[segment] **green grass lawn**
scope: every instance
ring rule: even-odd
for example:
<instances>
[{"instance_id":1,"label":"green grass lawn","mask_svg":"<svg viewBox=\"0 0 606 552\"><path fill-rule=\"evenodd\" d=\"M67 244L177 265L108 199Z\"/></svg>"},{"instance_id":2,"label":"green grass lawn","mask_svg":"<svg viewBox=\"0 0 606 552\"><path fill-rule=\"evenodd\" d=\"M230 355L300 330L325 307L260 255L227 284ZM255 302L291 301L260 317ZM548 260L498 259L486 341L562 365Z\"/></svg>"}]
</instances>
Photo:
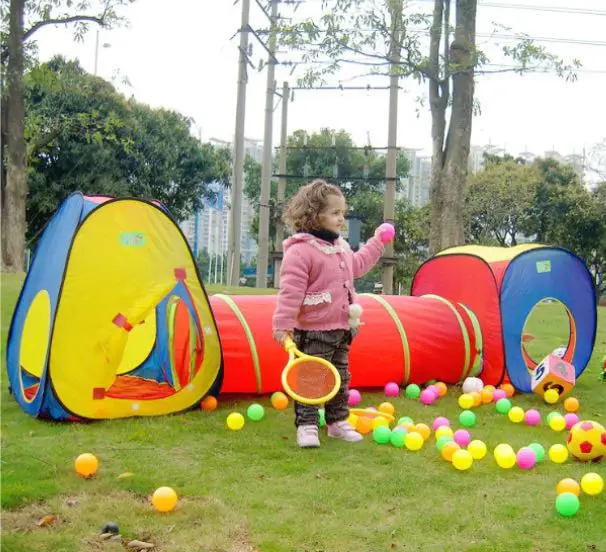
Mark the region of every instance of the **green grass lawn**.
<instances>
[{"instance_id":1,"label":"green grass lawn","mask_svg":"<svg viewBox=\"0 0 606 552\"><path fill-rule=\"evenodd\" d=\"M419 453L376 444L370 437L355 445L323 439L319 450L300 450L296 447L292 412L271 409L268 398L242 397L223 399L216 413L197 411L172 416L80 424L54 423L35 420L25 414L8 394L2 353L2 551L124 551L124 543L99 540L99 529L110 520L118 523L123 537L156 543L155 550L175 552L202 551L322 552L402 550L413 551L508 551L567 552L606 551L606 491L596 497L581 495L581 509L573 519L561 518L554 510L555 484L563 477L579 478L588 471L596 471L606 478L606 463L588 465L572 461L559 466L546 460L531 471L498 468L491 451L500 442L508 442L516 449L535 441L547 446L565 441L566 432L556 433L544 425L534 428L510 422L488 405L475 409L479 421L470 433L488 444L490 453L466 472L459 472L438 456L432 436ZM605 422L606 384L599 383L600 361L606 349L606 309L600 307L598 335L593 359L572 393L581 401L582 418ZM396 413L430 425L435 416L444 415L456 423L458 388L449 388L449 394L428 408L411 399L395 398ZM528 347L557 346L566 332L566 319L554 305L545 305L526 329L537 337ZM2 275L2 346L6 344L9 322L22 281L19 277ZM267 408L263 421L247 423L241 432L227 431L224 418L233 410L243 411L255 399ZM154 513L147 500L155 488L164 485L172 486L181 496L177 509L169 514ZM88 450L100 459L99 473L90 480L80 479L73 471L74 457ZM513 397L514 405L538 408L545 416L552 408L530 395ZM386 398L382 393L363 393L363 406L376 406ZM55 526L39 528L35 522L48 513L58 516ZM251 288L220 289L210 287L209 292L255 292ZM133 477L117 479L123 472L133 472Z\"/></svg>"}]
</instances>

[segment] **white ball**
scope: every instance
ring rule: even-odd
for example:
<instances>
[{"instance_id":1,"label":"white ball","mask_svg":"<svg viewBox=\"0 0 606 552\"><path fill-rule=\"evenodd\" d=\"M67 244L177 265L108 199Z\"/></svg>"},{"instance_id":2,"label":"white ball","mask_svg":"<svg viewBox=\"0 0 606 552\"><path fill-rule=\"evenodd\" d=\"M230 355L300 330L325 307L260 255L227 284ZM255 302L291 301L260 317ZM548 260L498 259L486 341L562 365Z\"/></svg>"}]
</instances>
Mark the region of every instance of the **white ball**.
<instances>
[{"instance_id":1,"label":"white ball","mask_svg":"<svg viewBox=\"0 0 606 552\"><path fill-rule=\"evenodd\" d=\"M484 386L483 382L480 378L472 377L467 377L463 383L462 387L463 393L481 392Z\"/></svg>"},{"instance_id":2,"label":"white ball","mask_svg":"<svg viewBox=\"0 0 606 552\"><path fill-rule=\"evenodd\" d=\"M352 318L360 318L363 312L362 306L360 304L354 303L349 305L349 317Z\"/></svg>"}]
</instances>

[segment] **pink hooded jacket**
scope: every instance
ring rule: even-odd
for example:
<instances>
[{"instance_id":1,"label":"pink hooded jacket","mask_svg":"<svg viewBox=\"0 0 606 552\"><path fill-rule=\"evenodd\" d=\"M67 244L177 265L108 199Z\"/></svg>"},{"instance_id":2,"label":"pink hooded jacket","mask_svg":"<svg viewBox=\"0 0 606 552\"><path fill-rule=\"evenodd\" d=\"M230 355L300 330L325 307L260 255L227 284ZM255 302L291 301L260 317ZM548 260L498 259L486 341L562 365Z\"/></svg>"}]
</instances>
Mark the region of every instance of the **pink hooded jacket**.
<instances>
[{"instance_id":1,"label":"pink hooded jacket","mask_svg":"<svg viewBox=\"0 0 606 552\"><path fill-rule=\"evenodd\" d=\"M356 254L352 251L348 243L340 237L333 245L308 233L298 233L284 241L284 254L280 276L280 289L276 308L273 318L273 330L290 331L296 329L318 331L349 329L349 305L355 301L354 279L363 276L376 264L383 254L384 246L379 239L372 237Z\"/></svg>"}]
</instances>

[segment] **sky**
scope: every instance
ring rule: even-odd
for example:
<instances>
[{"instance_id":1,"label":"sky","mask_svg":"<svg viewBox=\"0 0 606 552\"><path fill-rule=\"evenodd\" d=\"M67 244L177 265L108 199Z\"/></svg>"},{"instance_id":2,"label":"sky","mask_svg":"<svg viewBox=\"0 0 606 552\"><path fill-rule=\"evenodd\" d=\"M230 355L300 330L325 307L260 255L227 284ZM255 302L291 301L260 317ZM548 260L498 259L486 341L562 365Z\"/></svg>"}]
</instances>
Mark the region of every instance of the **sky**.
<instances>
[{"instance_id":1,"label":"sky","mask_svg":"<svg viewBox=\"0 0 606 552\"><path fill-rule=\"evenodd\" d=\"M524 33L530 36L556 40L538 43L566 59L579 58L583 64L577 82L571 83L545 73L522 76L503 74L477 77L476 96L480 103L482 113L473 120L472 145L492 144L513 154L529 151L539 154L551 149L567 154L588 152L606 136L606 42L603 31L606 23L606 3L602 0L485 0L478 8L477 35L492 33L493 21L510 28L505 34ZM117 83L123 92L155 107L172 108L196 120L195 132L205 141L211 138L234 140L238 60L238 32L241 15L241 2L234 4L228 0L138 0L121 12L129 19L129 28L99 32L98 75L109 80L118 75L129 78L130 86ZM312 132L324 127L343 129L351 133L356 143L365 145L369 136L373 146L381 147L387 144L388 91L297 91L288 109L289 133L298 128ZM420 154L430 154L431 117L427 106L418 115L416 98L427 93L427 86L403 79L399 96L398 146L420 149ZM69 29L49 26L35 34L41 59L46 60L57 54L79 59L86 71L94 72L96 31L92 26L83 43L74 43ZM247 87L245 137L263 140L266 73L250 69ZM483 36L477 40L495 63L507 63L497 49L505 41ZM251 0L250 20L253 28L265 28L268 22L256 1ZM296 14L296 18L322 13L320 0L307 0ZM344 84L388 86L388 77L364 77ZM328 78L328 84L334 85L360 73L360 69L345 68L340 74ZM288 79L294 86L297 73L290 77L290 67L278 66L275 73L278 84ZM251 35L252 58L255 65L267 55ZM414 11L430 11L431 3L426 0L416 0L411 7ZM279 140L280 111L278 107L274 119L274 146ZM297 54L285 53L278 56L280 60L297 60ZM291 6L282 5L279 11L287 16L292 10ZM537 9L520 9L525 5Z\"/></svg>"}]
</instances>

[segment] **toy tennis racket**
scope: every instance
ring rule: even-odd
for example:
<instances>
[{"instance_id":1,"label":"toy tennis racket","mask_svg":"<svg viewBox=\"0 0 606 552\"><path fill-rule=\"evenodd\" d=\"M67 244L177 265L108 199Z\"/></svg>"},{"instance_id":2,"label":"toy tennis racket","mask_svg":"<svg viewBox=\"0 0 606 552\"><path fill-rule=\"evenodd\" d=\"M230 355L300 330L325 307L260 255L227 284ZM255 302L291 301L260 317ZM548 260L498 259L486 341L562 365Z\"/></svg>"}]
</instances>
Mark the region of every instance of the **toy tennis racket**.
<instances>
[{"instance_id":1,"label":"toy tennis racket","mask_svg":"<svg viewBox=\"0 0 606 552\"><path fill-rule=\"evenodd\" d=\"M291 338L287 338L284 343L285 348L289 355L289 360L282 373L282 385L287 394L300 403L315 405L326 403L335 396L341 386L341 378L335 366L327 360L300 352Z\"/></svg>"}]
</instances>

